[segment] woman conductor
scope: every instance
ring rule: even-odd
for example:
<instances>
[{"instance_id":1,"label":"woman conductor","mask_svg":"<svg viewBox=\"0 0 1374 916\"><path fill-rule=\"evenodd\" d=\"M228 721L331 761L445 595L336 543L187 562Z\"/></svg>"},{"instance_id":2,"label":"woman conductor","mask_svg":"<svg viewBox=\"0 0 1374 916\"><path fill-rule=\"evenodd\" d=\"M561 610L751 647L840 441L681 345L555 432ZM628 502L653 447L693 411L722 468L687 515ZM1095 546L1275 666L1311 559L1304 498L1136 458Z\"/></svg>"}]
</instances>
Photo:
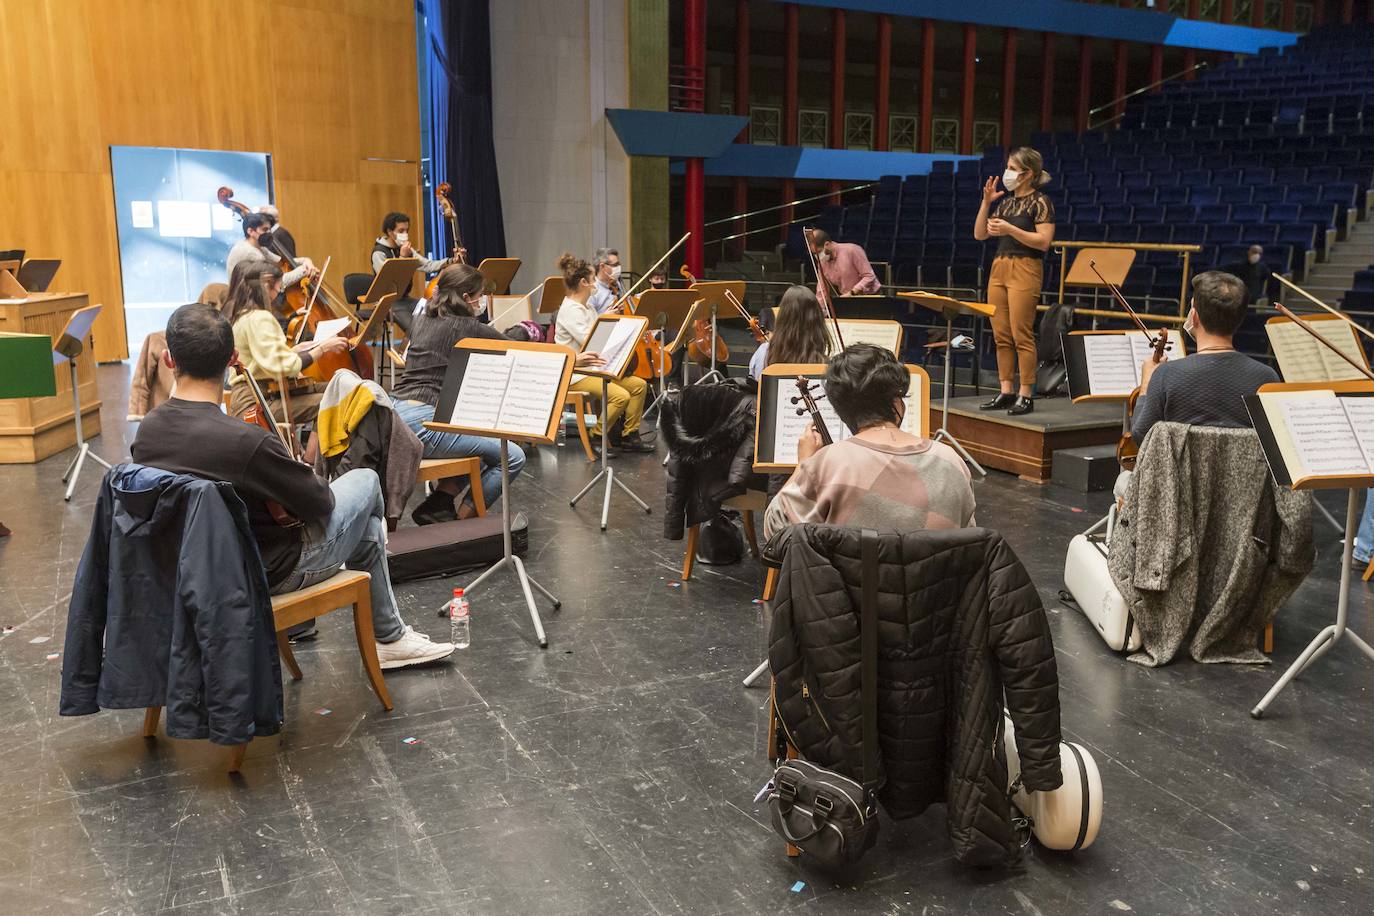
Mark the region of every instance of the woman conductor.
<instances>
[{"instance_id":1,"label":"woman conductor","mask_svg":"<svg viewBox=\"0 0 1374 916\"><path fill-rule=\"evenodd\" d=\"M1007 414L1022 415L1033 411L1033 390L1037 360L1034 322L1043 280L1043 257L1054 239L1054 205L1040 189L1050 180L1040 153L1026 146L1012 151L1001 180L1010 197L997 188L997 177L990 177L982 189L982 202L974 224L973 238L982 241L993 235L999 239L988 283L988 301L996 308L992 318L1001 394L980 406L985 410L1009 408ZM1019 392L1013 381L1019 370ZM989 209L1000 199L992 216Z\"/></svg>"}]
</instances>

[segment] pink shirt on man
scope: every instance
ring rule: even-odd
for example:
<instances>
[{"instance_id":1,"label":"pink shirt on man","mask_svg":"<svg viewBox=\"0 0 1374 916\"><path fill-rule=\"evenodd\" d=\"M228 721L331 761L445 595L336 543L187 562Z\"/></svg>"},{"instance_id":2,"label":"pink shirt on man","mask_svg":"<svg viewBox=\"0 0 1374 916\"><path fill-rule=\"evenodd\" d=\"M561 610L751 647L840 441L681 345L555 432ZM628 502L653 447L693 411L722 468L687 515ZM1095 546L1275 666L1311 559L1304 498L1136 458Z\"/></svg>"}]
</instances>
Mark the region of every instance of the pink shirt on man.
<instances>
[{"instance_id":1,"label":"pink shirt on man","mask_svg":"<svg viewBox=\"0 0 1374 916\"><path fill-rule=\"evenodd\" d=\"M821 260L821 270L840 295L853 294L876 294L881 290L881 286L861 246L857 244L833 242L834 260Z\"/></svg>"}]
</instances>

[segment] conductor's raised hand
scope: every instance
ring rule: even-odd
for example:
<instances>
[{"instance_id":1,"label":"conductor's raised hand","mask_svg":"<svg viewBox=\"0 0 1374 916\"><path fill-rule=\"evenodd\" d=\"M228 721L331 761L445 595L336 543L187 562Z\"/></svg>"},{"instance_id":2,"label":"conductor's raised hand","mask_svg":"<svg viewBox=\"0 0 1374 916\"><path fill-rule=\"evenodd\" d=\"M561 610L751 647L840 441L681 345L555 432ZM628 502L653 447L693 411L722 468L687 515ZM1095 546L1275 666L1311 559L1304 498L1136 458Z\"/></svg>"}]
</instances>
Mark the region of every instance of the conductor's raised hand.
<instances>
[{"instance_id":1,"label":"conductor's raised hand","mask_svg":"<svg viewBox=\"0 0 1374 916\"><path fill-rule=\"evenodd\" d=\"M823 447L823 442L813 423L808 425L806 429L798 440L797 447L798 463L802 462L809 458Z\"/></svg>"},{"instance_id":2,"label":"conductor's raised hand","mask_svg":"<svg viewBox=\"0 0 1374 916\"><path fill-rule=\"evenodd\" d=\"M578 354L576 359L575 366L583 368L599 368L605 366L605 361L598 352L587 351Z\"/></svg>"},{"instance_id":3,"label":"conductor's raised hand","mask_svg":"<svg viewBox=\"0 0 1374 916\"><path fill-rule=\"evenodd\" d=\"M1006 192L998 188L999 179L996 175L988 178L982 189L982 197L984 202L990 204L1001 198Z\"/></svg>"}]
</instances>

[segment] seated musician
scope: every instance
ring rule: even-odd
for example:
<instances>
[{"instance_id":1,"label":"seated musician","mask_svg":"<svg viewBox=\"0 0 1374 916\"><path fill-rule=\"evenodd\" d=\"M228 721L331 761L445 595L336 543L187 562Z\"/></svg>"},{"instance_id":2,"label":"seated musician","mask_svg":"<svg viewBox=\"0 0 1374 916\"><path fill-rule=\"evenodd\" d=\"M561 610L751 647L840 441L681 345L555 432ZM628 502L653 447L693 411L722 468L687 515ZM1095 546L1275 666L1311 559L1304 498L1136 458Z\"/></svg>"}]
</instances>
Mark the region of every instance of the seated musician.
<instances>
[{"instance_id":1,"label":"seated musician","mask_svg":"<svg viewBox=\"0 0 1374 916\"><path fill-rule=\"evenodd\" d=\"M426 258L412 247L409 236L410 216L397 212L390 212L384 217L381 228L383 233L374 242L370 257L373 275L377 274L388 259L419 257L422 262L419 269L428 276L440 271L450 263L450 259L434 259ZM417 300L410 298L402 298L395 301L389 315L408 335L412 324L413 313L417 306ZM460 257L466 253L461 248L457 253Z\"/></svg>"},{"instance_id":2,"label":"seated musician","mask_svg":"<svg viewBox=\"0 0 1374 916\"><path fill-rule=\"evenodd\" d=\"M598 314L606 313L612 309L620 295L618 282L621 274L621 263L618 251L608 248L600 248L595 253L592 265L595 277L595 287L589 305L595 309Z\"/></svg>"},{"instance_id":3,"label":"seated musician","mask_svg":"<svg viewBox=\"0 0 1374 916\"><path fill-rule=\"evenodd\" d=\"M756 380L760 378L765 367L772 364L825 362L831 350L832 341L825 319L815 293L803 286L793 285L781 297L769 340L759 345L749 362L749 376Z\"/></svg>"},{"instance_id":4,"label":"seated musician","mask_svg":"<svg viewBox=\"0 0 1374 916\"><path fill-rule=\"evenodd\" d=\"M857 244L834 242L824 230L813 230L810 235L810 248L815 255L825 277L841 296L878 294L881 286L862 247ZM817 293L821 289L818 278Z\"/></svg>"},{"instance_id":5,"label":"seated musician","mask_svg":"<svg viewBox=\"0 0 1374 916\"><path fill-rule=\"evenodd\" d=\"M1272 368L1236 351L1231 339L1246 315L1248 292L1242 280L1222 271L1206 271L1192 278L1192 304L1183 328L1195 339L1196 350L1185 359L1170 362L1167 357L1157 364L1151 355L1142 366L1141 394L1136 405L1130 432L1138 445L1156 422L1167 421L1214 427L1249 428L1252 424L1242 396L1255 393L1260 385L1281 380Z\"/></svg>"},{"instance_id":6,"label":"seated musician","mask_svg":"<svg viewBox=\"0 0 1374 916\"><path fill-rule=\"evenodd\" d=\"M855 435L824 448L813 426L798 441L798 466L766 511L764 523L766 537L795 523L815 523L903 532L926 529L958 528L972 525L975 506L968 467L949 445L901 431L910 379L907 369L887 349L867 344L853 344L829 360L825 378L825 394L838 417Z\"/></svg>"},{"instance_id":7,"label":"seated musician","mask_svg":"<svg viewBox=\"0 0 1374 916\"><path fill-rule=\"evenodd\" d=\"M244 238L232 246L226 260L227 272L231 280L237 265L246 262L259 262L278 266L281 260L280 254L268 249L272 223L267 215L252 212L242 218ZM302 259L298 266L283 275L282 288L290 288L305 279L313 279L319 273L307 259Z\"/></svg>"},{"instance_id":8,"label":"seated musician","mask_svg":"<svg viewBox=\"0 0 1374 916\"><path fill-rule=\"evenodd\" d=\"M279 209L274 205L268 204L258 207L256 212L267 218L268 222L268 231L266 237L270 238L270 247L293 260L297 258L296 242L293 235L281 224Z\"/></svg>"},{"instance_id":9,"label":"seated musician","mask_svg":"<svg viewBox=\"0 0 1374 916\"><path fill-rule=\"evenodd\" d=\"M321 387L299 377L322 354L344 352L349 342L342 337L304 342L290 346L272 307L282 288L283 274L275 263L260 261L241 264L236 269L222 312L232 327L233 340L244 368L260 381L273 388L268 398L277 420L286 422L288 409L291 423L308 423L316 417L323 392ZM248 386L236 372L231 382L230 414L241 419L255 403ZM284 403L278 386L283 382L288 386Z\"/></svg>"},{"instance_id":10,"label":"seated musician","mask_svg":"<svg viewBox=\"0 0 1374 916\"><path fill-rule=\"evenodd\" d=\"M305 465L292 459L279 439L263 428L226 416L221 410L222 379L235 351L234 334L227 320L211 307L196 304L179 307L168 321L166 363L176 377L171 398L147 414L130 449L135 463L229 483L247 506L249 522L273 595L298 590L332 577L342 565L370 573L374 633L381 668L392 669L439 660L453 654L453 644L434 642L402 621L390 583L385 544L384 499L377 474L371 469L354 469L328 484ZM305 524L288 526L274 519L272 503Z\"/></svg>"},{"instance_id":11,"label":"seated musician","mask_svg":"<svg viewBox=\"0 0 1374 916\"><path fill-rule=\"evenodd\" d=\"M426 459L480 456L482 463L481 485L487 506L494 505L501 495L500 439L429 430L422 424L432 420L454 345L464 338L508 339L478 318L485 309L484 278L475 268L465 264L453 264L439 274L436 291L412 324L405 368L392 393L398 416L414 431L423 445ZM470 498L455 510L454 501L465 479L441 479L433 493L412 512L413 521L421 525L473 516L476 510ZM509 477L513 480L525 466L525 454L516 444L506 444Z\"/></svg>"},{"instance_id":12,"label":"seated musician","mask_svg":"<svg viewBox=\"0 0 1374 916\"><path fill-rule=\"evenodd\" d=\"M595 288L592 269L585 261L566 252L557 263L565 281L566 295L556 316L554 342L579 351L590 335L597 318L597 312L589 303ZM609 434L623 415L624 425L619 441L611 440L616 449L632 452L653 452L655 447L641 438L639 432L648 385L645 380L631 374L621 379L610 381L607 387L608 404L603 405L602 414L592 433L597 449L601 448L602 423ZM570 390L584 392L599 399L602 393L600 378L574 374ZM585 353L580 356L578 364L596 368L603 364L597 353ZM607 458L614 457L615 452L608 450Z\"/></svg>"}]
</instances>

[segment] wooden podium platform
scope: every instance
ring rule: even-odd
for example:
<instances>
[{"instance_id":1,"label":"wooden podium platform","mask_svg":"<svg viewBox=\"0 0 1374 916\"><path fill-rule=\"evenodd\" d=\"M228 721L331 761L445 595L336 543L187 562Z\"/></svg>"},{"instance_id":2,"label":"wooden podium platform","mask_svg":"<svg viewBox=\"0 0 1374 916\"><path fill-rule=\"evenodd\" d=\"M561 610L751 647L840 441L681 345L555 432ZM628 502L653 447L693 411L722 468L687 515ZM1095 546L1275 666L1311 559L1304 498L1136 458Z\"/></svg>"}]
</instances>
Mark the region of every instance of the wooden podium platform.
<instances>
[{"instance_id":1,"label":"wooden podium platform","mask_svg":"<svg viewBox=\"0 0 1374 916\"><path fill-rule=\"evenodd\" d=\"M65 369L56 375L56 396L0 400L0 464L34 463L76 445L70 376ZM89 305L86 293L39 293L17 302L0 302L0 331L49 335L54 341L59 337L73 312ZM88 345L76 361L80 389L84 432L87 440L100 434L100 403L97 390L93 349Z\"/></svg>"},{"instance_id":2,"label":"wooden podium platform","mask_svg":"<svg viewBox=\"0 0 1374 916\"><path fill-rule=\"evenodd\" d=\"M989 398L983 396L952 398L946 427L982 465L1016 474L1024 479L1041 483L1049 481L1054 450L1116 443L1121 435L1122 408L1120 403L1082 403L1075 405L1067 398L1037 398L1031 415L1009 417L1004 410L982 411L977 408Z\"/></svg>"}]
</instances>

